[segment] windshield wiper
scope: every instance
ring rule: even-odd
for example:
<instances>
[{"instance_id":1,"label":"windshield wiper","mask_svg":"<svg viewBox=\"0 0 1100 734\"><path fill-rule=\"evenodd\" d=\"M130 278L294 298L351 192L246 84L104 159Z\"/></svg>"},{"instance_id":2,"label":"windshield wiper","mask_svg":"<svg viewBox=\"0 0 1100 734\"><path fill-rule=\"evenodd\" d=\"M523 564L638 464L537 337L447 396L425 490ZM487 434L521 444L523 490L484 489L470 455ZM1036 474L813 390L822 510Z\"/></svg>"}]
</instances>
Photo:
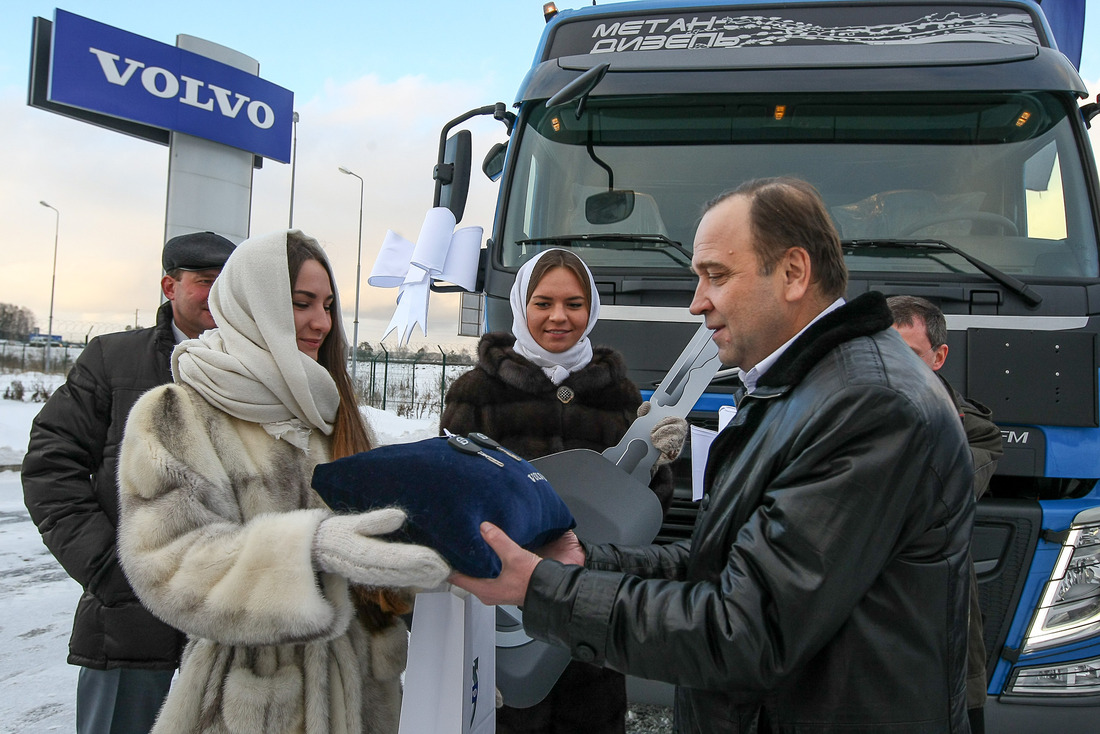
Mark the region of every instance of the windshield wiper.
<instances>
[{"instance_id":1,"label":"windshield wiper","mask_svg":"<svg viewBox=\"0 0 1100 734\"><path fill-rule=\"evenodd\" d=\"M1007 288L1021 298L1030 306L1035 307L1043 301L1042 297L1023 282L957 247L938 239L898 239L877 238L873 239L864 239L842 240L842 247L849 247L861 249L890 248L917 249L941 249L950 251L960 256L991 279Z\"/></svg>"},{"instance_id":2,"label":"windshield wiper","mask_svg":"<svg viewBox=\"0 0 1100 734\"><path fill-rule=\"evenodd\" d=\"M647 244L657 244L671 247L685 257L689 263L693 254L679 243L662 234L601 233L589 233L587 234L558 235L515 240L515 245L562 244L575 241L590 242L598 242L602 241Z\"/></svg>"}]
</instances>

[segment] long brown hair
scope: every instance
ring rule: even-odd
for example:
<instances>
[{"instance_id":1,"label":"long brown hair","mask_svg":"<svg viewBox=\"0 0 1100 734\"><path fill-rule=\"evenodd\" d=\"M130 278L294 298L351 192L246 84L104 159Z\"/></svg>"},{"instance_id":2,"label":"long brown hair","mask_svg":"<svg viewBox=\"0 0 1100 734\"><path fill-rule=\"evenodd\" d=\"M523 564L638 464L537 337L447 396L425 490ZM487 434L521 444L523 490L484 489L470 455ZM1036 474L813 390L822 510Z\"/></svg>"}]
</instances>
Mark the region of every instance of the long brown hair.
<instances>
[{"instance_id":1,"label":"long brown hair","mask_svg":"<svg viewBox=\"0 0 1100 734\"><path fill-rule=\"evenodd\" d=\"M373 443L358 407L358 399L347 370L348 345L339 316L339 303L333 274L327 259L316 241L296 231L290 231L287 237L288 269L292 291L303 264L309 260L317 261L326 271L334 295L331 328L319 350L318 361L329 373L336 384L340 397L331 440L331 458L336 459L372 449ZM384 630L394 624L397 616L411 611L411 595L399 589L378 589L351 584L350 586L358 616L368 631Z\"/></svg>"},{"instance_id":2,"label":"long brown hair","mask_svg":"<svg viewBox=\"0 0 1100 734\"><path fill-rule=\"evenodd\" d=\"M329 372L335 383L340 396L331 442L331 451L333 460L371 449L373 445L358 406L358 400L347 369L348 344L342 328L338 299L334 298L332 316L332 326L318 353L318 362ZM322 264L327 274L335 297L336 287L331 268L326 257L316 241L296 231L290 231L287 237L288 270L292 289L303 264L310 259Z\"/></svg>"}]
</instances>

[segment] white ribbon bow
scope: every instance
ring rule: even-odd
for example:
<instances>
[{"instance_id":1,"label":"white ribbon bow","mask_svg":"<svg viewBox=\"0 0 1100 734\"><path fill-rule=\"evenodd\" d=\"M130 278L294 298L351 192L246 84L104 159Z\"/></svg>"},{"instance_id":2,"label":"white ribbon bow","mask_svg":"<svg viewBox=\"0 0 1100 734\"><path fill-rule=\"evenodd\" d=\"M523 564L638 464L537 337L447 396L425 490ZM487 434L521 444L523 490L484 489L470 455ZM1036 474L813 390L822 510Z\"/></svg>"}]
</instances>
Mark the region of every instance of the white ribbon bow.
<instances>
[{"instance_id":1,"label":"white ribbon bow","mask_svg":"<svg viewBox=\"0 0 1100 734\"><path fill-rule=\"evenodd\" d=\"M412 334L412 326L418 324L425 336L431 282L435 280L451 283L470 291L475 289L478 264L483 232L483 228L478 226L465 228L455 231L456 220L454 214L446 207L435 207L428 211L415 245L391 230L387 230L386 236L368 279L368 285L387 288L398 287L397 307L382 337L383 341L393 330L398 329L398 342L407 344Z\"/></svg>"}]
</instances>

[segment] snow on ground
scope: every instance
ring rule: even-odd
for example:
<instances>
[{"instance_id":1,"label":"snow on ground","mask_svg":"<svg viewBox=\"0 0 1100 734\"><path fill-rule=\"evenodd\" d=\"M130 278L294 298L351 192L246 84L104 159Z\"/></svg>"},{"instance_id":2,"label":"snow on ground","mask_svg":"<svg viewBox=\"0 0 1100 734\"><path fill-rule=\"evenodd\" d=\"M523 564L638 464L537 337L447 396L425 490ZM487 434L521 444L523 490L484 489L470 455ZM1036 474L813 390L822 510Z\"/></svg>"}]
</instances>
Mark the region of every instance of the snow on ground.
<instances>
[{"instance_id":1,"label":"snow on ground","mask_svg":"<svg viewBox=\"0 0 1100 734\"><path fill-rule=\"evenodd\" d=\"M77 668L66 663L68 640L80 588L57 563L44 545L25 508L18 471L0 471L0 734L38 734L48 732L71 732L75 730L75 693ZM25 453L31 422L43 404L0 399L0 467L19 466ZM438 414L414 421L372 408L362 409L381 444L402 443L431 437L437 434ZM0 374L0 396L15 379L22 382L29 397L34 385L44 384L52 390L63 381L60 376L32 373Z\"/></svg>"},{"instance_id":2,"label":"snow on ground","mask_svg":"<svg viewBox=\"0 0 1100 734\"><path fill-rule=\"evenodd\" d=\"M0 651L0 732L33 734L58 731L71 732L75 730L75 693L77 668L66 664L67 648L75 606L80 594L80 586L70 579L44 546L23 505L21 485L17 471L0 471ZM0 406L0 413L6 417L10 406Z\"/></svg>"},{"instance_id":3,"label":"snow on ground","mask_svg":"<svg viewBox=\"0 0 1100 734\"><path fill-rule=\"evenodd\" d=\"M400 443L407 443L433 437L438 435L439 413L431 414L426 418L420 419L403 418L393 413L365 406L361 410L381 445Z\"/></svg>"},{"instance_id":4,"label":"snow on ground","mask_svg":"<svg viewBox=\"0 0 1100 734\"><path fill-rule=\"evenodd\" d=\"M26 449L30 424L41 408L43 403L23 402L0 399L0 468L20 464ZM33 372L0 374L0 397L9 389L13 382L20 382L23 386L28 399L36 386L46 386L52 392L64 379L59 375L45 375Z\"/></svg>"}]
</instances>

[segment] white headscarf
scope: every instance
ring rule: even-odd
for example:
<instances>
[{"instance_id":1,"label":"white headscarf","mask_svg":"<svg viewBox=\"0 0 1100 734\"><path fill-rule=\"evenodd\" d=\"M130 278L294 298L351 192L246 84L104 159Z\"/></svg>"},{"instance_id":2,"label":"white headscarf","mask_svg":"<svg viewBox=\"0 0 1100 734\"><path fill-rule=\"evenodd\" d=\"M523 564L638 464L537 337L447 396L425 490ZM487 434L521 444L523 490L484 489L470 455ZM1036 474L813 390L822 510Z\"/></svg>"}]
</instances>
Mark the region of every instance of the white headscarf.
<instances>
[{"instance_id":1,"label":"white headscarf","mask_svg":"<svg viewBox=\"0 0 1100 734\"><path fill-rule=\"evenodd\" d=\"M218 327L177 345L172 356L172 371L176 382L193 387L211 404L240 419L262 424L269 434L305 449L312 428L330 436L340 399L335 382L324 367L298 349L292 306L286 239L290 231L317 245L316 241L297 230L285 230L243 241L232 253L210 291L208 305ZM335 292L332 313L339 319L339 305Z\"/></svg>"},{"instance_id":2,"label":"white headscarf","mask_svg":"<svg viewBox=\"0 0 1100 734\"><path fill-rule=\"evenodd\" d=\"M542 256L559 248L550 248L528 261L518 270L510 295L510 303L513 315L512 332L516 340L513 350L541 368L551 381L557 385L566 379L569 374L586 366L592 360L592 345L588 336L598 319L600 302L596 284L590 270L582 259L581 264L588 278L591 294L587 325L580 340L573 346L561 353L553 353L540 346L530 333L527 322L527 296L532 270Z\"/></svg>"}]
</instances>

